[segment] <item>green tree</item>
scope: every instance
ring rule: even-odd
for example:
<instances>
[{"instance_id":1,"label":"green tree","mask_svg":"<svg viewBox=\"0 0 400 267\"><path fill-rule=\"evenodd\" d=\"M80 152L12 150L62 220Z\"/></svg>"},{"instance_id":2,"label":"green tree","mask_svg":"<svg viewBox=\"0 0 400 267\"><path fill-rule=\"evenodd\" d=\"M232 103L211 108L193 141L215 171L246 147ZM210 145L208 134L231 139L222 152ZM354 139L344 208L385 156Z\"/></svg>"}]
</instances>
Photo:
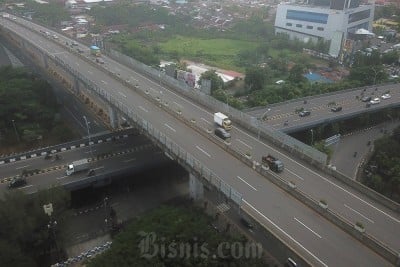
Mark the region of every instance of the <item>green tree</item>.
<instances>
[{"instance_id":1,"label":"green tree","mask_svg":"<svg viewBox=\"0 0 400 267\"><path fill-rule=\"evenodd\" d=\"M293 83L300 83L305 82L308 80L303 76L305 71L305 66L301 64L295 64L290 71L289 75L288 80Z\"/></svg>"},{"instance_id":2,"label":"green tree","mask_svg":"<svg viewBox=\"0 0 400 267\"><path fill-rule=\"evenodd\" d=\"M245 79L245 84L249 89L250 87L250 91L254 91L263 89L264 86L267 78L267 76L264 69L260 67L252 67L246 70Z\"/></svg>"},{"instance_id":3,"label":"green tree","mask_svg":"<svg viewBox=\"0 0 400 267\"><path fill-rule=\"evenodd\" d=\"M201 74L200 79L200 83L202 79L203 80L210 80L211 82L211 94L213 95L216 90L223 89L224 87L224 83L221 77L219 76L218 75L215 70L209 70Z\"/></svg>"}]
</instances>

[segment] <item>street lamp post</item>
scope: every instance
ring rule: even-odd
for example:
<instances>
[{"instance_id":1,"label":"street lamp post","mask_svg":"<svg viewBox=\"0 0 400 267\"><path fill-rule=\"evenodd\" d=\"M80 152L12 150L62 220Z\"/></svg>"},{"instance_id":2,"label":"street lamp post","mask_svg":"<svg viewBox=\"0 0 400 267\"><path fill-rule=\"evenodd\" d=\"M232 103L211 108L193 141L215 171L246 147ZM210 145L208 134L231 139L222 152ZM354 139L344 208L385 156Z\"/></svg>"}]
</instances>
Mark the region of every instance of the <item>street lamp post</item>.
<instances>
[{"instance_id":1,"label":"street lamp post","mask_svg":"<svg viewBox=\"0 0 400 267\"><path fill-rule=\"evenodd\" d=\"M258 126L258 139L260 139L261 122L266 115L267 113L268 112L272 109L268 108L262 115L258 120L259 125Z\"/></svg>"},{"instance_id":2,"label":"street lamp post","mask_svg":"<svg viewBox=\"0 0 400 267\"><path fill-rule=\"evenodd\" d=\"M89 147L91 156L93 159L93 155L91 145L91 138L89 128L89 124L87 120L86 116L83 116L83 118L84 118L87 130L88 137L89 143Z\"/></svg>"},{"instance_id":3,"label":"street lamp post","mask_svg":"<svg viewBox=\"0 0 400 267\"><path fill-rule=\"evenodd\" d=\"M12 120L13 127L17 138L17 141L20 142L20 140L19 135L16 128L15 122L16 121Z\"/></svg>"}]
</instances>

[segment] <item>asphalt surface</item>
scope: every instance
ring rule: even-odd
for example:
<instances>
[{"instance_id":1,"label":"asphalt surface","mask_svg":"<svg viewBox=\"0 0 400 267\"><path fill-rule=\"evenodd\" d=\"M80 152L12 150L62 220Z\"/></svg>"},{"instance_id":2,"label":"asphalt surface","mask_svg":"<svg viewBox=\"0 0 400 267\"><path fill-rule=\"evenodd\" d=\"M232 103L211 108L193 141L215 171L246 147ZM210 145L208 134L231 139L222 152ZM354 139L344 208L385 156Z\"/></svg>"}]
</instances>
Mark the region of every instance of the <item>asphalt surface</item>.
<instances>
[{"instance_id":1,"label":"asphalt surface","mask_svg":"<svg viewBox=\"0 0 400 267\"><path fill-rule=\"evenodd\" d=\"M355 179L361 163L362 163L367 155L373 148L373 144L374 140L378 139L386 135L390 135L392 131L395 127L399 126L399 122L397 121L392 123L388 122L363 130L352 133L341 137L339 143L332 145L334 152L331 161L331 165L335 166L337 170L351 178ZM358 152L356 156L354 156L354 152ZM369 141L371 143L368 145Z\"/></svg>"},{"instance_id":2,"label":"asphalt surface","mask_svg":"<svg viewBox=\"0 0 400 267\"><path fill-rule=\"evenodd\" d=\"M376 86L371 86L364 91L360 89L352 91L339 92L333 95L325 96L316 96L308 99L306 103L302 100L289 101L249 110L247 113L257 118L263 117L263 123L273 128L287 132L291 132L324 123L342 119L363 112L373 112L393 104L400 105L400 84L391 84L393 85ZM366 103L361 101L362 96L370 96L372 98L380 97L390 90L391 99L381 99L380 103L367 108ZM300 117L295 111L301 107L312 112L308 117ZM331 102L343 107L342 111L336 112L331 112ZM287 120L287 125L284 124Z\"/></svg>"},{"instance_id":3,"label":"asphalt surface","mask_svg":"<svg viewBox=\"0 0 400 267\"><path fill-rule=\"evenodd\" d=\"M105 154L112 152L116 153L126 151L134 148L134 151L125 154L117 155L104 159L97 160L90 163L89 168L95 170L96 175L115 171L121 169L128 168L132 165L138 162L148 161L151 162L154 157L164 154L148 140L143 136L128 136L128 137L109 142L106 142L76 149L57 153L61 159L59 160L50 159L46 160L43 156L0 165L1 180L21 174L23 170L44 169L49 169L53 167L62 166L66 165L78 159L95 157L98 155ZM63 167L52 171L27 177L27 185L23 187L12 189L10 190L22 190L28 193L33 193L40 189L44 189L54 185L65 185L87 178L87 172L85 171L68 176L65 173L66 168ZM0 184L0 196L9 190L7 181Z\"/></svg>"},{"instance_id":4,"label":"asphalt surface","mask_svg":"<svg viewBox=\"0 0 400 267\"><path fill-rule=\"evenodd\" d=\"M24 38L28 37L50 54L58 57L94 81L100 87L108 91L113 98L132 108L133 112L145 119L206 166L227 183L243 194L243 205L262 214L265 221L280 226L279 234L292 242L302 247L305 256L318 261L321 266L389 266L387 262L360 243L278 188L215 144L154 105L101 70L104 67L111 69L124 79L137 83L142 90L148 90L150 95L160 97L162 101L170 103L170 108L179 107L186 118L194 118L204 128L214 127L212 113L183 98L175 93L115 62L103 56L105 64L95 67L74 54L66 51L64 47L65 40L59 40L59 46L53 40L49 42L42 34L32 32L11 22L2 20L2 24L21 34ZM330 208L352 222L359 221L363 222L369 233L397 250L400 246L400 216L353 190L339 183L334 179L292 159L287 155L260 141L242 129L234 127L232 131L232 147L243 154L249 150L256 161L267 153L272 153L284 162L286 169L279 177L287 181L294 180L300 189L316 199L326 198ZM31 27L40 28L27 22L20 21ZM83 56L90 58L87 47Z\"/></svg>"}]
</instances>

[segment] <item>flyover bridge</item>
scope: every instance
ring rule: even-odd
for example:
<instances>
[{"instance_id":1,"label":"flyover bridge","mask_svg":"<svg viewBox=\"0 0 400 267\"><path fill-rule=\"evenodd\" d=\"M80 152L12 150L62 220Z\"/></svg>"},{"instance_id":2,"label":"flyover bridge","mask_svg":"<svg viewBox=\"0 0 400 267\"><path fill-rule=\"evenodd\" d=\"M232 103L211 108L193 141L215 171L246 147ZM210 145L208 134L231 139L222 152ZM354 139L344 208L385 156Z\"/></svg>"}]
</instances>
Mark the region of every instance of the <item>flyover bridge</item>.
<instances>
[{"instance_id":1,"label":"flyover bridge","mask_svg":"<svg viewBox=\"0 0 400 267\"><path fill-rule=\"evenodd\" d=\"M65 45L73 40L56 33L57 39L42 33L49 30L20 18L12 19L1 18L1 35L27 55L34 59L39 67L63 79L67 88L79 95L90 97L103 105L114 125L123 117L131 122L171 157L191 172L191 185L192 195L201 198L202 182L216 187L244 211L258 220L310 263L317 266L350 266L385 266L396 263L398 250L400 252L400 220L398 205L359 185L338 181L335 177L341 176L324 167L322 158L314 157L303 151L306 155L300 153L301 149L294 141L290 146L277 142L273 144L265 141L270 139L262 128L259 132L257 120L244 116L239 124L241 114L231 108L226 107L227 113L234 117L236 125L231 132L232 138L228 144L213 137L213 109L206 105L205 96L193 102L192 92L179 92L165 86L166 80L152 79L127 67L108 57L103 57L104 64L98 64L91 56L88 49L78 43L79 50ZM261 156L270 153L282 160L286 168L280 175L263 168L259 163ZM365 225L366 233L355 232L353 225L357 222L361 222ZM318 202L322 198L330 205L327 209L320 208ZM275 144L280 144L285 150L278 148ZM304 159L293 158L295 154ZM243 119L248 120L248 124L243 123Z\"/></svg>"}]
</instances>

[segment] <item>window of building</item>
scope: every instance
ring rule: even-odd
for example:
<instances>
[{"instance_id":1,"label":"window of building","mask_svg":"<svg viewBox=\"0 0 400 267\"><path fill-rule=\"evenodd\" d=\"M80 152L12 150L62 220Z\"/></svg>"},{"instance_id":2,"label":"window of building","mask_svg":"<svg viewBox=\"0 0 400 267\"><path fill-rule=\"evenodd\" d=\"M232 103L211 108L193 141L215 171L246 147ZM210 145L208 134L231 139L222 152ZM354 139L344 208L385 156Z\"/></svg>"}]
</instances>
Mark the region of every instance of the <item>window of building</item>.
<instances>
[{"instance_id":1,"label":"window of building","mask_svg":"<svg viewBox=\"0 0 400 267\"><path fill-rule=\"evenodd\" d=\"M297 29L298 28L302 28L302 24L296 24Z\"/></svg>"},{"instance_id":2,"label":"window of building","mask_svg":"<svg viewBox=\"0 0 400 267\"><path fill-rule=\"evenodd\" d=\"M292 23L286 23L286 26L292 26Z\"/></svg>"},{"instance_id":3,"label":"window of building","mask_svg":"<svg viewBox=\"0 0 400 267\"><path fill-rule=\"evenodd\" d=\"M307 29L313 29L313 26L307 26Z\"/></svg>"},{"instance_id":4,"label":"window of building","mask_svg":"<svg viewBox=\"0 0 400 267\"><path fill-rule=\"evenodd\" d=\"M324 28L322 27L317 27L317 30L320 31L324 31Z\"/></svg>"},{"instance_id":5,"label":"window of building","mask_svg":"<svg viewBox=\"0 0 400 267\"><path fill-rule=\"evenodd\" d=\"M312 12L303 11L291 10L287 10L286 19L290 19L302 21L312 22L316 23L327 24L328 18L328 14Z\"/></svg>"},{"instance_id":6,"label":"window of building","mask_svg":"<svg viewBox=\"0 0 400 267\"><path fill-rule=\"evenodd\" d=\"M370 16L370 14L371 10L369 9L367 10L366 10L350 14L348 19L348 23L356 22L357 21L371 17Z\"/></svg>"}]
</instances>

